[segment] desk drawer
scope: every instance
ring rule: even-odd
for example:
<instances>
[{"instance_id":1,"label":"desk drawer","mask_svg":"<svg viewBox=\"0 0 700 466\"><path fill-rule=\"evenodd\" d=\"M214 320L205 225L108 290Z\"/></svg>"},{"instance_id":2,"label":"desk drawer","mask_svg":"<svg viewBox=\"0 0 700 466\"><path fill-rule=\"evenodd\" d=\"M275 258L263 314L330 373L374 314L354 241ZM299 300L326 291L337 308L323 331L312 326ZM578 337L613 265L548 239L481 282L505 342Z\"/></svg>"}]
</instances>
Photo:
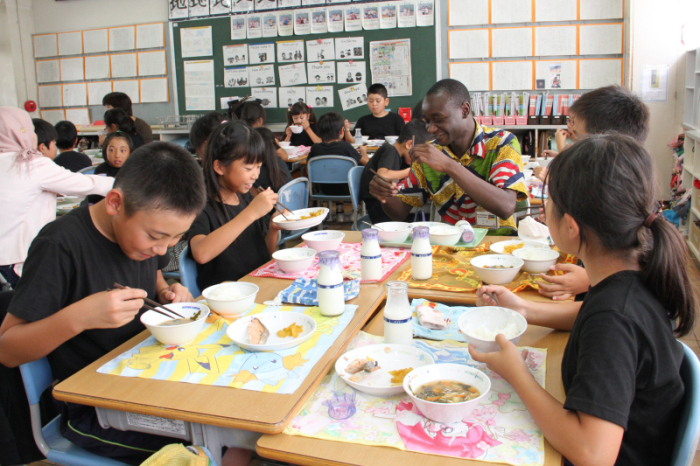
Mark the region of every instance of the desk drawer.
<instances>
[{"instance_id":1,"label":"desk drawer","mask_svg":"<svg viewBox=\"0 0 700 466\"><path fill-rule=\"evenodd\" d=\"M200 425L184 421L164 418L153 416L101 408L95 408L97 413L99 423L104 428L113 428L124 431L134 431L163 436L176 438L188 441L195 445L203 445L203 436Z\"/></svg>"}]
</instances>

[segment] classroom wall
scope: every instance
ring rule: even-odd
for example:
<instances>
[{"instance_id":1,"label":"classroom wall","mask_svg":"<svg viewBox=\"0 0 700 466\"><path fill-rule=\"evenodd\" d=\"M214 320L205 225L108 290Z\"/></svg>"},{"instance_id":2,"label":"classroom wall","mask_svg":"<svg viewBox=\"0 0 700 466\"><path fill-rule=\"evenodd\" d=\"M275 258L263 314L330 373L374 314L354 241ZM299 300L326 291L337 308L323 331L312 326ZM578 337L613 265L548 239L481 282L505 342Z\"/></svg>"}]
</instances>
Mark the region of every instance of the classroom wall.
<instances>
[{"instance_id":1,"label":"classroom wall","mask_svg":"<svg viewBox=\"0 0 700 466\"><path fill-rule=\"evenodd\" d=\"M8 22L8 18L5 1L0 0L0 67L3 71L0 75L0 106L12 106L14 107L18 105L17 94L15 85L14 68L11 43Z\"/></svg>"}]
</instances>

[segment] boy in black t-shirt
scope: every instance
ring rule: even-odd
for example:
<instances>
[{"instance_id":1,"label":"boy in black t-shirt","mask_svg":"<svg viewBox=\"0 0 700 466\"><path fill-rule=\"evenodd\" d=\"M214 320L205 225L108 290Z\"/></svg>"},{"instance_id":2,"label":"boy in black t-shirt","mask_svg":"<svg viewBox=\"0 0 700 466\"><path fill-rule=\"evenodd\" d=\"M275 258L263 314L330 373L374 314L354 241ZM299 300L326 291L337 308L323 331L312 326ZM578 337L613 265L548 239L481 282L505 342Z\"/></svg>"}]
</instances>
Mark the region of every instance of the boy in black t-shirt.
<instances>
[{"instance_id":1,"label":"boy in black t-shirt","mask_svg":"<svg viewBox=\"0 0 700 466\"><path fill-rule=\"evenodd\" d=\"M188 229L205 202L204 184L201 170L191 155L182 148L169 143L155 142L135 151L123 166L105 199L89 207L81 207L45 226L32 242L20 281L0 330L0 363L13 367L45 357L49 360L54 378L64 380L144 330L139 318L146 296L163 303L193 301L190 292L179 284L168 285L159 270L169 263L167 248L174 245ZM85 449L94 453L136 464L174 440L163 437L100 427L93 408L64 402L61 430L63 436ZM116 282L129 288L108 291Z\"/></svg>"},{"instance_id":2,"label":"boy in black t-shirt","mask_svg":"<svg viewBox=\"0 0 700 466\"><path fill-rule=\"evenodd\" d=\"M33 118L32 120L34 127L34 131L37 136L37 148L44 156L53 160L56 158L57 150L56 146L57 134L55 128L45 120L37 118Z\"/></svg>"},{"instance_id":3,"label":"boy in black t-shirt","mask_svg":"<svg viewBox=\"0 0 700 466\"><path fill-rule=\"evenodd\" d=\"M53 160L56 164L65 168L73 172L77 172L85 168L92 166L92 161L87 155L73 150L78 143L77 130L74 124L68 121L60 121L54 126L57 133L56 146L59 151L59 155Z\"/></svg>"},{"instance_id":4,"label":"boy in black t-shirt","mask_svg":"<svg viewBox=\"0 0 700 466\"><path fill-rule=\"evenodd\" d=\"M371 170L375 171L383 178L399 180L406 178L410 172L411 158L410 151L414 144L423 144L432 139L423 121L413 120L404 126L396 143L392 145L387 143L380 147L367 164L362 174L360 185L361 198L365 203L368 215L373 223L389 222L393 220L382 210L381 202L372 196L369 191L369 185L374 175Z\"/></svg>"},{"instance_id":5,"label":"boy in black t-shirt","mask_svg":"<svg viewBox=\"0 0 700 466\"><path fill-rule=\"evenodd\" d=\"M386 107L389 103L388 93L386 87L381 84L373 84L368 90L367 105L371 111L371 115L365 115L358 120L353 131L353 135L357 129L360 129L363 136L369 136L370 139L382 139L386 136L399 135L405 123L403 119L397 114L387 111Z\"/></svg>"}]
</instances>

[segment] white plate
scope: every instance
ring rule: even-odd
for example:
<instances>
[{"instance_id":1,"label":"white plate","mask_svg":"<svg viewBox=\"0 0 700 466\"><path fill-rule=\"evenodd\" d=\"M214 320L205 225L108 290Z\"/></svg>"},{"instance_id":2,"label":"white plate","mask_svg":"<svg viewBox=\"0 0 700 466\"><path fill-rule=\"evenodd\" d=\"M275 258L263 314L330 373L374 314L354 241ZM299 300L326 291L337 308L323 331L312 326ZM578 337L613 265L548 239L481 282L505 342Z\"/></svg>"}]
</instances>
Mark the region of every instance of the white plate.
<instances>
[{"instance_id":1,"label":"white plate","mask_svg":"<svg viewBox=\"0 0 700 466\"><path fill-rule=\"evenodd\" d=\"M383 145L385 141L382 139L375 139L373 140L371 139L367 141L367 145L370 146L381 146Z\"/></svg>"},{"instance_id":2,"label":"white plate","mask_svg":"<svg viewBox=\"0 0 700 466\"><path fill-rule=\"evenodd\" d=\"M299 345L310 338L316 329L316 321L308 315L289 311L276 311L256 314L239 318L230 325L227 330L227 335L231 340L242 348L252 351L277 351L294 347ZM270 334L265 345L249 343L247 331L249 323L256 317L268 328ZM288 327L294 323L304 328L297 338L288 337L282 338L277 335L278 331Z\"/></svg>"},{"instance_id":3,"label":"white plate","mask_svg":"<svg viewBox=\"0 0 700 466\"><path fill-rule=\"evenodd\" d=\"M286 215L291 220L285 220L285 216L279 215L273 218L273 222L281 229L286 230L296 230L309 228L320 224L325 219L329 212L329 208L309 208L297 210L292 212L292 216ZM309 214L318 210L322 211L321 215L306 219L301 219L301 217Z\"/></svg>"},{"instance_id":4,"label":"white plate","mask_svg":"<svg viewBox=\"0 0 700 466\"><path fill-rule=\"evenodd\" d=\"M490 246L490 251L500 254L505 254L504 249L507 246L519 244L524 242L524 248L533 248L550 249L548 245L543 243L532 241L526 241L522 239L515 240L510 240L502 241L494 243Z\"/></svg>"},{"instance_id":5,"label":"white plate","mask_svg":"<svg viewBox=\"0 0 700 466\"><path fill-rule=\"evenodd\" d=\"M394 384L390 382L392 375L388 372L412 367L413 369L434 363L433 359L427 352L411 346L391 344L377 344L357 348L346 353L337 360L335 366L336 371L346 383L357 390L373 395L396 395L404 392L402 384ZM380 368L368 375L358 383L350 380L351 374L345 373L345 369L353 360L362 359L368 357L378 362Z\"/></svg>"}]
</instances>

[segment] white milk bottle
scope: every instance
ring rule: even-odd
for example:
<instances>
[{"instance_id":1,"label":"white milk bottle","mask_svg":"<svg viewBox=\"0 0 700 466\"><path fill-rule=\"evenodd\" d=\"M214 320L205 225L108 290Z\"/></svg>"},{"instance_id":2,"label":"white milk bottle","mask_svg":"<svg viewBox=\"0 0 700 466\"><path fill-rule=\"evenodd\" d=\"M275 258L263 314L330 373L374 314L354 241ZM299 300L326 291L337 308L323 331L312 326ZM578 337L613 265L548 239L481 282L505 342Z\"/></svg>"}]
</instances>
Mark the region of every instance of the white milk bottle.
<instances>
[{"instance_id":1,"label":"white milk bottle","mask_svg":"<svg viewBox=\"0 0 700 466\"><path fill-rule=\"evenodd\" d=\"M336 316L343 313L345 304L343 284L343 278L340 269L339 253L337 251L327 250L319 253L319 261L320 267L317 279L317 291L318 305L320 313L325 316Z\"/></svg>"},{"instance_id":2,"label":"white milk bottle","mask_svg":"<svg viewBox=\"0 0 700 466\"><path fill-rule=\"evenodd\" d=\"M385 343L408 345L413 345L413 335L412 312L408 299L407 290L409 285L405 282L393 281L387 283L387 301L384 310L384 335Z\"/></svg>"},{"instance_id":3,"label":"white milk bottle","mask_svg":"<svg viewBox=\"0 0 700 466\"><path fill-rule=\"evenodd\" d=\"M364 281L377 281L381 279L382 275L382 266L381 249L378 240L378 230L369 228L362 230L361 263L361 279Z\"/></svg>"},{"instance_id":4,"label":"white milk bottle","mask_svg":"<svg viewBox=\"0 0 700 466\"><path fill-rule=\"evenodd\" d=\"M412 278L415 280L426 280L432 278L432 250L429 237L429 227L415 227L412 231L413 241L412 239L411 258Z\"/></svg>"}]
</instances>

